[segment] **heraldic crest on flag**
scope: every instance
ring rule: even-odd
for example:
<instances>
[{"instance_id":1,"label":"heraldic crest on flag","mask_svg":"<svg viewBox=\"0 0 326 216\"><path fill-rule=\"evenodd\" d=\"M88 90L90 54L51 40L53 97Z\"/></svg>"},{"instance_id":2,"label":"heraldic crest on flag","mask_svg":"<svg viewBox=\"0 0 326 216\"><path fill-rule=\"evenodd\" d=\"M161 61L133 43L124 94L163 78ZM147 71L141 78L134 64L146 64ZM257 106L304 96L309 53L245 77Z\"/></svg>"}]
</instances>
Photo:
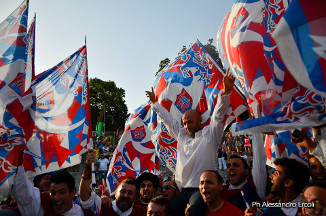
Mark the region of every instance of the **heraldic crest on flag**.
<instances>
[{"instance_id":1,"label":"heraldic crest on flag","mask_svg":"<svg viewBox=\"0 0 326 216\"><path fill-rule=\"evenodd\" d=\"M225 72L212 58L201 43L197 41L172 62L165 67L156 77L154 83L154 89L157 101L169 111L175 119L181 123L182 116L188 109L196 109L201 113L202 119L202 127L208 125L217 100L218 92L223 89L223 84L222 80ZM156 173L159 169L158 159L171 170L175 170L177 150L177 141L169 134L167 129L157 115L151 108L150 101L135 110L135 111L129 118L119 144L112 159L108 175L108 180L111 192L114 192L118 183L128 176L136 177L145 171ZM246 110L245 98L235 86L232 92L232 102L227 113L225 127L236 117Z\"/></svg>"}]
</instances>

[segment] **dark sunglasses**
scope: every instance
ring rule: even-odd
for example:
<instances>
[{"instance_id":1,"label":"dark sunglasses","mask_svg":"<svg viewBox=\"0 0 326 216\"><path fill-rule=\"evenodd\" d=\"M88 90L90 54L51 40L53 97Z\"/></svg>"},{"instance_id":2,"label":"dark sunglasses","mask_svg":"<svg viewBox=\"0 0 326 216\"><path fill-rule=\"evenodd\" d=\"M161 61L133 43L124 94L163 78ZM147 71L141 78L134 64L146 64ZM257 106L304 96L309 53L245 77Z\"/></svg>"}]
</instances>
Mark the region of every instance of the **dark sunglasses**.
<instances>
[{"instance_id":1,"label":"dark sunglasses","mask_svg":"<svg viewBox=\"0 0 326 216\"><path fill-rule=\"evenodd\" d=\"M163 187L160 187L160 191L163 191L165 189L166 190L170 190L172 188L177 189L175 186L171 185L167 185Z\"/></svg>"}]
</instances>

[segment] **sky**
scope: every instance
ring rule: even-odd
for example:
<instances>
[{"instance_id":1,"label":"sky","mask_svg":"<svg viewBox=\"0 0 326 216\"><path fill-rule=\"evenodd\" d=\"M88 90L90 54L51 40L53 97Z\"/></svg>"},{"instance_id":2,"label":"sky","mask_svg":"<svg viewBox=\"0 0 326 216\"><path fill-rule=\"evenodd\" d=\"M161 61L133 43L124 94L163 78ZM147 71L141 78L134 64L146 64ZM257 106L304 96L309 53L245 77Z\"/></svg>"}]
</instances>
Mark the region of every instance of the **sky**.
<instances>
[{"instance_id":1,"label":"sky","mask_svg":"<svg viewBox=\"0 0 326 216\"><path fill-rule=\"evenodd\" d=\"M216 37L223 20L225 16L232 6L234 0L96 0L30 0L29 9L29 23L36 13L35 72L38 74L54 66L72 54L85 44L85 35L87 39L88 66L89 78L97 77L105 81L114 81L118 87L125 89L125 100L129 112L133 112L139 106L147 101L145 93L152 85L161 60L168 58L172 61L185 44L187 47L198 39L202 44L206 44L208 39L213 38L216 47ZM0 0L0 23L23 2L22 0Z\"/></svg>"}]
</instances>

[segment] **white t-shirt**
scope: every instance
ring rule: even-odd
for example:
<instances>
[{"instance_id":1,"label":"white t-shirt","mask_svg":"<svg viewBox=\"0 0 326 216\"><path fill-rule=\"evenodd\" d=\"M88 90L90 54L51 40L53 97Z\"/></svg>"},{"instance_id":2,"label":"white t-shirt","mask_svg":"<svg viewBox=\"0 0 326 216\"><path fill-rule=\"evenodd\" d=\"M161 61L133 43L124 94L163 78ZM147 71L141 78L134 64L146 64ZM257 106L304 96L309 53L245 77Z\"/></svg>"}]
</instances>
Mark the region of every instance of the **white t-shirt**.
<instances>
[{"instance_id":1,"label":"white t-shirt","mask_svg":"<svg viewBox=\"0 0 326 216\"><path fill-rule=\"evenodd\" d=\"M106 158L102 159L100 158L98 159L99 167L99 171L105 171L109 168L106 166L110 163L108 159Z\"/></svg>"}]
</instances>

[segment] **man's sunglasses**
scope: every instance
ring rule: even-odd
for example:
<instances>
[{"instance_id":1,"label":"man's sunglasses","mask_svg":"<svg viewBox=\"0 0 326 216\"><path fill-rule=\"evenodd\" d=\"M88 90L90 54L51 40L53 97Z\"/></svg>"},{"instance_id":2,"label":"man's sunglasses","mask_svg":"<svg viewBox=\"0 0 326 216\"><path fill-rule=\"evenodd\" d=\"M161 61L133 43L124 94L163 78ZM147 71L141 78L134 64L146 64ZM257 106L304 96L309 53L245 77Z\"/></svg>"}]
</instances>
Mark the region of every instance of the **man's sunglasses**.
<instances>
[{"instance_id":1,"label":"man's sunglasses","mask_svg":"<svg viewBox=\"0 0 326 216\"><path fill-rule=\"evenodd\" d=\"M170 190L172 188L177 189L175 186L171 185L167 185L163 187L160 187L160 191L163 191L165 189L166 190Z\"/></svg>"}]
</instances>

